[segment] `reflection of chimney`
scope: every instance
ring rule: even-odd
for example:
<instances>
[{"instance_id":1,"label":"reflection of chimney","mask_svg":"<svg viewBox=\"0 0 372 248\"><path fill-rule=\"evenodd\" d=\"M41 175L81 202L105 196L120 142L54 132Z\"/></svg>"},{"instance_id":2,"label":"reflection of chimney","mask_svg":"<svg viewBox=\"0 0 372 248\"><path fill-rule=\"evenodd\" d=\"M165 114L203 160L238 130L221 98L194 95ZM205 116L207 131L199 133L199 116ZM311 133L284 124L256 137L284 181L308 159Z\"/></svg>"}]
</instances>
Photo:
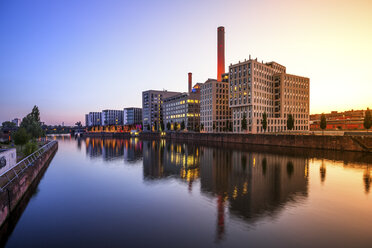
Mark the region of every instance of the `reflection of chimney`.
<instances>
[{"instance_id":1,"label":"reflection of chimney","mask_svg":"<svg viewBox=\"0 0 372 248\"><path fill-rule=\"evenodd\" d=\"M217 240L221 240L223 238L225 231L225 218L224 214L225 210L224 198L223 195L218 195L217 198L217 208L218 212L217 217Z\"/></svg>"},{"instance_id":2,"label":"reflection of chimney","mask_svg":"<svg viewBox=\"0 0 372 248\"><path fill-rule=\"evenodd\" d=\"M192 91L192 74L190 71L188 74L188 92L191 93Z\"/></svg>"},{"instance_id":3,"label":"reflection of chimney","mask_svg":"<svg viewBox=\"0 0 372 248\"><path fill-rule=\"evenodd\" d=\"M218 27L217 47L217 79L218 81L222 81L222 74L226 73L225 72L225 46L224 35L225 33L224 28L225 27L222 26Z\"/></svg>"}]
</instances>

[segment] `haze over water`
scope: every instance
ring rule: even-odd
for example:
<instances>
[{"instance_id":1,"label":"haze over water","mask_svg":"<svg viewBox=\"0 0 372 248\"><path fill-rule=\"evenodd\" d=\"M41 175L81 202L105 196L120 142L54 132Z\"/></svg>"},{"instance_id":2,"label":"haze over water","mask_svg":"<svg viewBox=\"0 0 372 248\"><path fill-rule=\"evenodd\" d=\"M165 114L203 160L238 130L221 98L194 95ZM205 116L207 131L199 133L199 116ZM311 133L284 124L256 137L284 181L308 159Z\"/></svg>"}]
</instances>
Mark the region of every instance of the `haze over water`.
<instances>
[{"instance_id":1,"label":"haze over water","mask_svg":"<svg viewBox=\"0 0 372 248\"><path fill-rule=\"evenodd\" d=\"M273 246L278 247L323 247L327 246L358 247L369 247L372 242L371 232L372 228L371 155L360 153L347 153L266 147L262 146L250 147L245 146L215 147L208 144L189 144L166 141L143 141L137 140L89 138L76 140L65 137L60 139L58 151L6 243L7 247L209 247Z\"/></svg>"}]
</instances>

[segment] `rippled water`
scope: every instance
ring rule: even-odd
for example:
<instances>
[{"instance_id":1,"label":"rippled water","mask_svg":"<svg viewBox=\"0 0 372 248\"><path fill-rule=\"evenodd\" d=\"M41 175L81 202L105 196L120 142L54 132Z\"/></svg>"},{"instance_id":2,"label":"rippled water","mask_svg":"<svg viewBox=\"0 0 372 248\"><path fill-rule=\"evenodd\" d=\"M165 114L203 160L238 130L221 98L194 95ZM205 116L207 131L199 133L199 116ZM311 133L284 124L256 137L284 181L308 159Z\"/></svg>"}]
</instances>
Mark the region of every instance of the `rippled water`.
<instances>
[{"instance_id":1,"label":"rippled water","mask_svg":"<svg viewBox=\"0 0 372 248\"><path fill-rule=\"evenodd\" d=\"M372 156L361 153L346 153L269 147L227 146L221 147L210 145L177 143L166 141L150 141L89 138L76 140L68 138L59 139L59 149L18 221L12 233L1 237L8 247L211 247L255 247L259 246L284 247L372 247L372 194L371 186Z\"/></svg>"}]
</instances>

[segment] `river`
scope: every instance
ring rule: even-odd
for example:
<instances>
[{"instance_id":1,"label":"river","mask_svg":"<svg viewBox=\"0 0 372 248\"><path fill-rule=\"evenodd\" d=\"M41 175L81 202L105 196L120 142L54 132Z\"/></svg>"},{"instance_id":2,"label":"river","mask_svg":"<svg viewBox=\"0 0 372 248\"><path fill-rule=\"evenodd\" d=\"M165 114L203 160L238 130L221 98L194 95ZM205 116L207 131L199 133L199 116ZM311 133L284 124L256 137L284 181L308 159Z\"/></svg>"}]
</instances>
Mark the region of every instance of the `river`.
<instances>
[{"instance_id":1,"label":"river","mask_svg":"<svg viewBox=\"0 0 372 248\"><path fill-rule=\"evenodd\" d=\"M77 139L63 137L59 139L58 151L16 223L12 232L1 238L6 247L248 247L372 247L372 157L366 154L281 148L259 146L225 145L182 143L167 141L143 141L136 139L109 139L93 138Z\"/></svg>"}]
</instances>

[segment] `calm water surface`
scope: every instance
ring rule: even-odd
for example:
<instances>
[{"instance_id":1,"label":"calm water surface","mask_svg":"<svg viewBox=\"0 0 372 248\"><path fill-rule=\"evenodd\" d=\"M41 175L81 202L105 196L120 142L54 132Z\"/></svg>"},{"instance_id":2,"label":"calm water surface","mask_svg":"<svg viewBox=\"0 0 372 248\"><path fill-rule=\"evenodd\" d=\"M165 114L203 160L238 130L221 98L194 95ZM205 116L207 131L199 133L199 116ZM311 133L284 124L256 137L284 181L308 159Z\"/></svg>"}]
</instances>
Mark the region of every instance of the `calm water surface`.
<instances>
[{"instance_id":1,"label":"calm water surface","mask_svg":"<svg viewBox=\"0 0 372 248\"><path fill-rule=\"evenodd\" d=\"M221 148L208 145L187 144L162 141L149 141L89 138L76 140L68 138L59 139L59 149L9 237L2 237L8 247L244 247L250 246L293 247L372 247L372 191L370 187L372 175L371 156L359 153L342 153L239 146Z\"/></svg>"}]
</instances>

